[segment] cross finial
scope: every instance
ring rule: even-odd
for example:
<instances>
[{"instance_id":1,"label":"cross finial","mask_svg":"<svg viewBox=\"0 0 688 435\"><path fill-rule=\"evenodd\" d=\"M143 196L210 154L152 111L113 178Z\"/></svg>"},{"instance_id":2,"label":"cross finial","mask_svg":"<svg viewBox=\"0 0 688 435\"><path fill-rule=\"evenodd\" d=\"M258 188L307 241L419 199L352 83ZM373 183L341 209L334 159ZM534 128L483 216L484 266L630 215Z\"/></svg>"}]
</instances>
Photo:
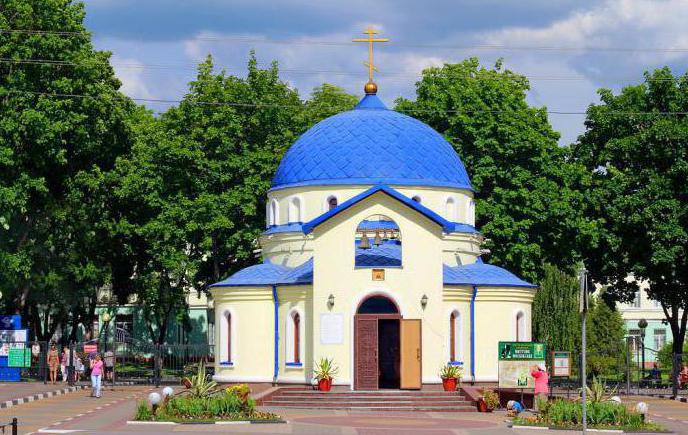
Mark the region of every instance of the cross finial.
<instances>
[{"instance_id":1,"label":"cross finial","mask_svg":"<svg viewBox=\"0 0 688 435\"><path fill-rule=\"evenodd\" d=\"M390 40L387 38L374 38L373 36L379 33L371 26L367 26L369 27L362 33L369 35L367 38L354 38L352 42L367 42L369 45L369 58L367 63L363 63L368 67L369 73L369 79L364 88L367 94L375 94L377 91L377 87L373 81L373 71L377 71L377 69L373 62L373 43L378 42L386 42Z\"/></svg>"}]
</instances>

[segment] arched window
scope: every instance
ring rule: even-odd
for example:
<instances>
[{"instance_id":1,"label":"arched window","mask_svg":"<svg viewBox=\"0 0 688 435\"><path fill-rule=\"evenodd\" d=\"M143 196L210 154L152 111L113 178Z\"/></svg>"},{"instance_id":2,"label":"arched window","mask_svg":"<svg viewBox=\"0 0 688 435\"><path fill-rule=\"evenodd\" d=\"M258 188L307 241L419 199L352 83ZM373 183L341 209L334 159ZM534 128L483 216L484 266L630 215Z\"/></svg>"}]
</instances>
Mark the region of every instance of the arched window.
<instances>
[{"instance_id":1,"label":"arched window","mask_svg":"<svg viewBox=\"0 0 688 435\"><path fill-rule=\"evenodd\" d=\"M274 199L269 202L271 203L270 204L268 214L268 224L271 226L277 225L278 221L278 202Z\"/></svg>"},{"instance_id":2,"label":"arched window","mask_svg":"<svg viewBox=\"0 0 688 435\"><path fill-rule=\"evenodd\" d=\"M220 326L220 364L231 364L233 355L232 354L232 316L230 312L226 311L223 316L222 322Z\"/></svg>"},{"instance_id":3,"label":"arched window","mask_svg":"<svg viewBox=\"0 0 688 435\"><path fill-rule=\"evenodd\" d=\"M453 197L449 197L446 202L446 207L445 214L446 212L446 217L449 221L453 222L457 220L456 213L456 202L454 198Z\"/></svg>"},{"instance_id":4,"label":"arched window","mask_svg":"<svg viewBox=\"0 0 688 435\"><path fill-rule=\"evenodd\" d=\"M298 197L294 197L289 201L288 218L288 223L302 222L301 215L301 201Z\"/></svg>"},{"instance_id":5,"label":"arched window","mask_svg":"<svg viewBox=\"0 0 688 435\"><path fill-rule=\"evenodd\" d=\"M418 195L414 195L412 198L412 200L418 203L421 203L422 201L421 197Z\"/></svg>"},{"instance_id":6,"label":"arched window","mask_svg":"<svg viewBox=\"0 0 688 435\"><path fill-rule=\"evenodd\" d=\"M397 268L402 266L402 243L400 230L398 224L388 217L383 215L372 215L361 221L357 227L354 237L355 255L355 267L359 268Z\"/></svg>"},{"instance_id":7,"label":"arched window","mask_svg":"<svg viewBox=\"0 0 688 435\"><path fill-rule=\"evenodd\" d=\"M451 362L456 361L460 361L461 357L460 356L460 316L459 312L455 310L450 314L449 325L450 329L449 338L450 339L449 348L450 352L449 359Z\"/></svg>"},{"instance_id":8,"label":"arched window","mask_svg":"<svg viewBox=\"0 0 688 435\"><path fill-rule=\"evenodd\" d=\"M466 222L468 224L472 226L475 226L475 203L473 199L470 199L467 205Z\"/></svg>"},{"instance_id":9,"label":"arched window","mask_svg":"<svg viewBox=\"0 0 688 435\"><path fill-rule=\"evenodd\" d=\"M516 316L516 341L526 341L526 329L525 314L521 311L519 311Z\"/></svg>"},{"instance_id":10,"label":"arched window","mask_svg":"<svg viewBox=\"0 0 688 435\"><path fill-rule=\"evenodd\" d=\"M337 207L338 205L338 201L337 197L333 196L329 196L327 199L327 209L328 211L333 209Z\"/></svg>"},{"instance_id":11,"label":"arched window","mask_svg":"<svg viewBox=\"0 0 688 435\"><path fill-rule=\"evenodd\" d=\"M287 364L295 364L293 365L301 364L301 315L295 310L291 312L287 318L286 330L287 334L286 341L286 360Z\"/></svg>"}]
</instances>

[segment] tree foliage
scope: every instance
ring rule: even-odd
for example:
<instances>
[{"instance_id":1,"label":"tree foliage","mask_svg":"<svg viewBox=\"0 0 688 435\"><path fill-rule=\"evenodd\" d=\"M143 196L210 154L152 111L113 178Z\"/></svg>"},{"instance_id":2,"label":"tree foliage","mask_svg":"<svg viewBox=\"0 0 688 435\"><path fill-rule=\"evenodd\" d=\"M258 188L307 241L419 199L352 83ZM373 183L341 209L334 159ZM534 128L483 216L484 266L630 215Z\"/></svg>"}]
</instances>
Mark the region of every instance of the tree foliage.
<instances>
[{"instance_id":1,"label":"tree foliage","mask_svg":"<svg viewBox=\"0 0 688 435\"><path fill-rule=\"evenodd\" d=\"M487 239L483 246L491 251L491 261L534 281L543 276L543 264L548 263L564 268L572 266L579 257L580 245L594 238L594 232L581 212L585 197L576 187L585 182L586 175L579 166L568 164L567 149L557 145L558 136L549 123L545 108L530 107L525 100L529 85L526 78L503 68L500 61L493 69L482 68L475 57L459 63L426 69L416 87L416 101L398 99L397 109L424 121L441 133L455 148L465 163L476 192L476 223Z\"/></svg>"},{"instance_id":2,"label":"tree foliage","mask_svg":"<svg viewBox=\"0 0 688 435\"><path fill-rule=\"evenodd\" d=\"M544 277L540 282L540 286L533 301L532 314L532 330L533 340L545 343L548 350L561 350L576 351L580 349L581 326L578 312L579 308L579 285L576 278L552 265L546 264L544 268Z\"/></svg>"},{"instance_id":3,"label":"tree foliage","mask_svg":"<svg viewBox=\"0 0 688 435\"><path fill-rule=\"evenodd\" d=\"M622 316L614 307L607 304L602 296L591 298L587 318L586 331L588 370L588 376L613 375L622 371L625 366L626 347L624 339L626 331Z\"/></svg>"},{"instance_id":4,"label":"tree foliage","mask_svg":"<svg viewBox=\"0 0 688 435\"><path fill-rule=\"evenodd\" d=\"M49 338L60 323L92 325L95 289L107 282L107 265L97 251L98 241L93 229L94 212L80 202L79 177L89 171L107 170L112 167L117 156L127 152L132 140L128 120L134 105L118 91L120 85L109 63L110 53L94 50L83 24L84 16L83 5L63 0L7 0L0 7L0 28L18 32L0 32L0 56L4 59L44 59L49 62L32 64L9 61L0 63L0 287L7 307L30 319L34 335L42 339ZM54 94L78 94L81 98L64 98ZM65 36L49 32L75 32L75 36ZM46 33L22 33L39 30Z\"/></svg>"},{"instance_id":5,"label":"tree foliage","mask_svg":"<svg viewBox=\"0 0 688 435\"><path fill-rule=\"evenodd\" d=\"M659 301L672 331L675 352L680 353L685 339L688 293L688 157L688 74L676 78L668 67L646 73L644 83L623 88L618 95L607 89L599 90L601 102L588 108L585 131L573 149L573 156L593 174L593 182L587 195L591 198L590 216L599 223L601 236L598 244L586 254L587 264L595 280L607 285L609 294L622 301L630 301L638 289L638 282L648 282L647 294L650 299Z\"/></svg>"}]
</instances>

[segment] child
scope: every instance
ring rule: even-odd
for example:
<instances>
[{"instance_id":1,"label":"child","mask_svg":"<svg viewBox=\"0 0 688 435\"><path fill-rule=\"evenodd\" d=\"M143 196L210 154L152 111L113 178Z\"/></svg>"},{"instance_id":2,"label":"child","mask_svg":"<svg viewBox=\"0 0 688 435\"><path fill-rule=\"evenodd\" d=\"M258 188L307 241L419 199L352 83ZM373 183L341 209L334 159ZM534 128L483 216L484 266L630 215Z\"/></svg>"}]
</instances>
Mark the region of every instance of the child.
<instances>
[{"instance_id":1,"label":"child","mask_svg":"<svg viewBox=\"0 0 688 435\"><path fill-rule=\"evenodd\" d=\"M76 381L80 381L83 374L85 370L85 367L80 357L81 356L76 356L74 365L76 374L75 377L76 377Z\"/></svg>"}]
</instances>

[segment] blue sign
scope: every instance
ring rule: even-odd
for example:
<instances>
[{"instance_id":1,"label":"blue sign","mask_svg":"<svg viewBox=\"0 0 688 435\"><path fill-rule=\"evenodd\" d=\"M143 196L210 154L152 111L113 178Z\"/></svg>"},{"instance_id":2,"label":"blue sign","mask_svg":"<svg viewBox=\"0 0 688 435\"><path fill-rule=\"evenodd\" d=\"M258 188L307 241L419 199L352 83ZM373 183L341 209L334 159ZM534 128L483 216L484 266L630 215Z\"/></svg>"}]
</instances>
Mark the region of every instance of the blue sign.
<instances>
[{"instance_id":1,"label":"blue sign","mask_svg":"<svg viewBox=\"0 0 688 435\"><path fill-rule=\"evenodd\" d=\"M0 329L5 330L14 330L21 329L21 316L16 314L14 315L0 315Z\"/></svg>"}]
</instances>

